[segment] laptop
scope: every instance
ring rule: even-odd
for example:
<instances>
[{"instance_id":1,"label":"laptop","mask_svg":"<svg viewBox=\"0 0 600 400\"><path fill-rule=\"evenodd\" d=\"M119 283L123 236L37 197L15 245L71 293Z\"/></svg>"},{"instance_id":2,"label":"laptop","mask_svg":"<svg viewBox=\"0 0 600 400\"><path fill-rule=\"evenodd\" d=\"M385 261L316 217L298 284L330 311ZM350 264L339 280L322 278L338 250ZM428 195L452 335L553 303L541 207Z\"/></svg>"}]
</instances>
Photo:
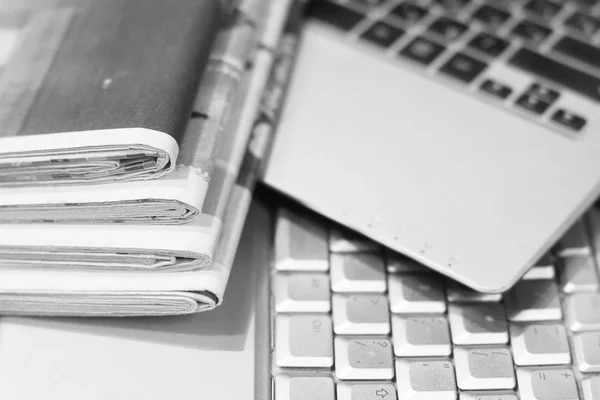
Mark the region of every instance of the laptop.
<instances>
[{"instance_id":1,"label":"laptop","mask_svg":"<svg viewBox=\"0 0 600 400\"><path fill-rule=\"evenodd\" d=\"M223 304L213 311L180 317L113 319L23 318L3 317L0 322L0 395L11 400L145 399L156 400L171 398L286 400L572 400L600 399L600 348L597 344L600 327L600 295L597 263L600 245L600 210L591 210L582 221L581 243L564 242L504 295L478 293L296 204L277 198L263 187L249 214Z\"/></svg>"},{"instance_id":2,"label":"laptop","mask_svg":"<svg viewBox=\"0 0 600 400\"><path fill-rule=\"evenodd\" d=\"M600 5L597 1L575 0L323 0L311 2L296 68L264 182L308 207L480 292L496 293L508 290L558 240L600 193Z\"/></svg>"}]
</instances>

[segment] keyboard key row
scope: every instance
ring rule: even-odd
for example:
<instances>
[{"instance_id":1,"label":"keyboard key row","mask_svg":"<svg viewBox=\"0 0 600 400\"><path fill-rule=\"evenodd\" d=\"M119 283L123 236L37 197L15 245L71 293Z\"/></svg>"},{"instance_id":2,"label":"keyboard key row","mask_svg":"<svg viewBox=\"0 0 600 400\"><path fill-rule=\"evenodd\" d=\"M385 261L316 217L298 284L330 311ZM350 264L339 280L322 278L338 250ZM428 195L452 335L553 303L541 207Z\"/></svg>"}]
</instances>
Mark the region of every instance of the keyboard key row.
<instances>
[{"instance_id":1,"label":"keyboard key row","mask_svg":"<svg viewBox=\"0 0 600 400\"><path fill-rule=\"evenodd\" d=\"M404 30L399 28L393 21L400 21L408 26L412 25L422 20L428 14L427 9L418 5L405 2L392 8L389 13L384 19L389 19L389 23L383 20L372 22L370 28L364 33L363 37L385 47L389 46L403 34ZM308 9L309 15L338 29L345 31L351 30L367 17L366 15L336 3L325 0L311 2ZM469 26L463 22L448 16L441 16L434 21L426 28L430 33L437 36L444 41L455 41L469 30ZM551 28L530 20L520 20L511 31L512 36L517 37L534 44L545 40L552 32ZM472 19L489 27L496 28L510 19L510 12L485 4L478 8L472 15ZM548 12L552 8L545 5L540 5L537 1L528 3L527 9L537 15ZM582 19L574 16L572 24L576 26L583 24ZM585 30L590 25L588 21Z\"/></svg>"},{"instance_id":2,"label":"keyboard key row","mask_svg":"<svg viewBox=\"0 0 600 400\"><path fill-rule=\"evenodd\" d=\"M367 400L379 397L384 398L391 394L393 400L397 390L400 399L436 399L445 400L456 399L457 388L470 391L461 393L461 399L495 399L517 399L512 391L518 382L521 398L526 399L552 400L579 399L575 378L571 369L558 367L542 368L536 367L518 368L515 374L509 350L505 348L457 348L454 365L447 359L430 359L424 360L396 359L395 364L377 339L371 340L336 340L336 351L341 351L342 356L335 359L343 369L341 373L336 371L337 377L342 380L389 380L396 376L397 388L392 384L384 382L362 383L338 383L337 388L338 399ZM335 385L332 378L323 376L314 376L310 377L278 375L275 380L275 389L276 399L302 400L325 399L335 399ZM583 379L582 386L586 399L594 399L598 392L600 376Z\"/></svg>"},{"instance_id":3,"label":"keyboard key row","mask_svg":"<svg viewBox=\"0 0 600 400\"><path fill-rule=\"evenodd\" d=\"M339 334L378 334L387 335L390 331L390 316L386 296L373 294L369 295L333 295L333 327L329 315L312 314L305 308L301 314L281 315L281 323L278 329L288 339L282 346L289 347L300 330L324 341L330 341L332 330ZM398 341L398 355L445 354L447 347L442 350L434 346L449 345L449 340L444 332L448 324L444 316L420 316L410 317L409 314L436 313L442 314L445 310L445 303L439 298L433 302L428 295L432 288L419 288L415 294L407 294L412 299L419 298L423 301L403 305L400 309L403 316L392 315L392 329ZM451 303L448 312L449 323L453 342L458 345L499 344L509 342L502 304L498 303L461 304ZM569 294L565 300L566 321L570 330L574 332L600 331L600 295L596 292ZM551 347L564 340L563 331L554 324L534 324L530 325L511 325L511 339L528 352L534 354L554 354L550 351L541 351L536 345L546 348L546 343L553 343ZM550 321L560 319L560 315L547 300L549 298L539 291L539 281L525 281L535 286L518 284L523 288L531 290L526 303L528 307L514 310L508 301L509 319L516 322ZM391 298L391 310L395 313L394 302ZM403 288L405 294L413 289ZM276 301L276 308L283 303ZM537 342L527 339L536 337ZM567 354L566 350L557 353Z\"/></svg>"},{"instance_id":4,"label":"keyboard key row","mask_svg":"<svg viewBox=\"0 0 600 400\"><path fill-rule=\"evenodd\" d=\"M484 72L487 67L486 62L479 60L464 53L460 52L454 55L440 68L440 72L464 83L468 84ZM428 66L444 52L445 47L424 37L417 37L400 51L401 55L411 60ZM486 33L480 33L469 42L468 47L488 57L495 57L503 53L509 42ZM553 91L556 95L553 99L545 98L534 92L526 92L517 98L515 105L536 115L544 114L552 105L558 96L558 91ZM551 117L551 121L562 127L574 132L580 131L586 124L585 119L565 109L559 109L554 111ZM512 88L487 78L480 86L481 90L500 99L505 99L512 94ZM575 82L575 89L596 97L588 88L583 88ZM526 61L530 64L527 68L532 67L535 61ZM585 80L591 77L582 72ZM572 70L576 76L579 71ZM568 78L562 77L559 81Z\"/></svg>"},{"instance_id":5,"label":"keyboard key row","mask_svg":"<svg viewBox=\"0 0 600 400\"><path fill-rule=\"evenodd\" d=\"M294 376L278 375L275 379L275 400L334 400L337 396L337 400L349 400L396 399L423 400L455 400L457 396L456 382L454 377L452 364L447 360L417 361L396 360L397 390L392 383L340 383L336 385L331 377L317 376ZM521 399L542 400L580 400L575 379L571 370L562 368L542 369L528 369L521 368L516 371ZM478 392L462 392L459 400L517 400L516 394L505 391ZM585 400L595 400L598 393L600 376L583 379L582 384Z\"/></svg>"},{"instance_id":6,"label":"keyboard key row","mask_svg":"<svg viewBox=\"0 0 600 400\"><path fill-rule=\"evenodd\" d=\"M510 60L513 65L557 82L596 100L600 100L597 83L591 76L551 59L523 48ZM345 31L357 25L364 17L361 13L329 1L310 2L309 14L315 18L330 24ZM554 50L593 66L597 68L600 49L574 38L564 37L555 44ZM444 41L454 41L463 35L470 28L465 23L447 16L442 16L431 23L426 30ZM404 30L384 21L374 21L364 33L363 38L385 47L389 46L404 34ZM534 45L546 39L552 32L552 28L530 20L520 20L511 31L511 35ZM421 62L428 64L444 49L440 44L420 40L414 45L405 48L406 53ZM473 13L473 19L494 26L502 23L509 19L509 13L499 8L484 4ZM423 18L427 11L425 8L407 3L402 3L392 9L390 15L394 18L413 23ZM554 15L561 7L553 2L536 0L527 3L525 9L530 13L547 18ZM507 47L504 39L487 37L483 36L475 39L471 47L479 47L493 55L498 55ZM589 32L597 30L600 26L600 21L580 13L576 13L567 20L566 25ZM426 49L427 57L422 50L415 53L411 49ZM544 64L544 68L535 67ZM418 43L426 43L425 47Z\"/></svg>"}]
</instances>

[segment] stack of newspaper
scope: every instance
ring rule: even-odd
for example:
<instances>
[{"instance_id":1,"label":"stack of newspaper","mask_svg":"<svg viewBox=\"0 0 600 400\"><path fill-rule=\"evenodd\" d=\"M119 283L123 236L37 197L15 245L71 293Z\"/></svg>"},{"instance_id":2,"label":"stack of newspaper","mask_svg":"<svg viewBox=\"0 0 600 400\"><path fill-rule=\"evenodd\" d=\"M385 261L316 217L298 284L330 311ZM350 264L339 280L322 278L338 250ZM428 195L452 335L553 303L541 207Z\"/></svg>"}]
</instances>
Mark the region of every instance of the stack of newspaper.
<instances>
[{"instance_id":1,"label":"stack of newspaper","mask_svg":"<svg viewBox=\"0 0 600 400\"><path fill-rule=\"evenodd\" d=\"M119 136L119 129L97 129L96 125L85 131L21 135L24 115L13 132L0 128L0 314L32 315L120 316L182 314L210 310L221 303L256 178L271 141L272 128L278 114L296 46L301 3L293 0L241 0L223 24L212 46L187 122L176 140L166 140L151 129L128 129L128 135ZM13 121L17 102L0 101L0 122ZM41 25L56 27L56 21L70 18L68 11L55 11ZM109 91L120 83L118 75L101 78L102 90ZM28 122L38 111L29 100ZM86 140L100 138L104 145L86 145ZM53 151L39 151L41 137ZM163 109L155 106L156 120L162 119ZM177 132L175 121L157 122L173 125L172 132ZM188 110L178 97L176 107ZM50 40L48 46L58 46L59 40ZM0 88L8 86L4 76ZM137 112L129 104L127 112ZM60 24L59 32L68 30Z\"/></svg>"}]
</instances>

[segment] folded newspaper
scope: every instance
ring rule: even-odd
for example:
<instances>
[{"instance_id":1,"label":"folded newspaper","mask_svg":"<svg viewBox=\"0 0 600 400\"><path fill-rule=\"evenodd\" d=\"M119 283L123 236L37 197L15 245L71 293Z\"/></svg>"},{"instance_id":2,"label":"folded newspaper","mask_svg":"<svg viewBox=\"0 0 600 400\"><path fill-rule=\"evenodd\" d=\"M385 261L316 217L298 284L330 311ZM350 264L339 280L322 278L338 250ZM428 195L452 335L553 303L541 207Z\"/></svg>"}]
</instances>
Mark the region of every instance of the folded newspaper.
<instances>
[{"instance_id":1,"label":"folded newspaper","mask_svg":"<svg viewBox=\"0 0 600 400\"><path fill-rule=\"evenodd\" d=\"M168 224L186 223L199 216L214 168L214 152L218 142L217 135L228 115L228 109L237 93L246 62L252 57L258 38L257 26L253 21L258 20L262 7L255 7L247 3L242 3L218 35L202 80L185 134L182 138L182 146L175 170L157 179L150 180L122 181L100 185L78 184L55 186L42 186L0 187L0 222L38 222Z\"/></svg>"},{"instance_id":2,"label":"folded newspaper","mask_svg":"<svg viewBox=\"0 0 600 400\"><path fill-rule=\"evenodd\" d=\"M156 178L165 174L174 168L182 138L202 74L225 12L223 3L217 0L183 0L161 1L133 0L81 0L55 1L20 0L0 3L0 41L2 70L0 77L0 186L47 185L107 182Z\"/></svg>"},{"instance_id":3,"label":"folded newspaper","mask_svg":"<svg viewBox=\"0 0 600 400\"><path fill-rule=\"evenodd\" d=\"M221 303L223 295L252 195L252 191L261 163L271 142L272 126L276 122L284 88L287 82L296 48L300 3L289 0L272 0L269 5L267 23L261 38L261 45L242 83L241 95L236 97L232 112L221 134L225 136L225 141L220 140L216 155L219 185L210 185L204 212L196 221L203 221L204 217L223 221L220 238L213 248L214 253L213 262L206 268L189 272L167 273L146 273L142 272L47 268L32 266L0 266L0 314L40 315L120 316L184 314L209 310ZM289 14L288 22L284 33L284 22ZM187 225L173 226L179 230ZM169 240L161 234L160 239ZM193 234L197 240L202 236Z\"/></svg>"},{"instance_id":4,"label":"folded newspaper","mask_svg":"<svg viewBox=\"0 0 600 400\"><path fill-rule=\"evenodd\" d=\"M137 223L102 225L83 223L86 213L80 213L79 220L68 220L61 223L3 224L0 239L0 261L7 266L44 266L48 268L78 268L108 270L131 270L176 272L202 268L211 261L212 253L221 228L221 220L204 214L189 223L178 226L167 224L151 228ZM215 156L215 148L228 136L222 134L229 108L236 97L246 64L251 61L257 47L258 39L256 28L244 29L257 25L250 17L259 18L261 10L267 3L257 0L249 0L245 6L255 6L245 11L241 6L231 24L222 29L223 34L216 43L201 85L200 94L194 108L202 117L192 116L179 160L189 162L179 172L189 165L202 165L211 172L219 170ZM158 183L153 181L146 185L142 182L122 182L111 187L120 186L121 190L134 190L144 187L156 188ZM102 198L105 185L86 185L86 189ZM100 212L100 216L122 213L125 207L112 207ZM71 193L57 186L52 192L64 197ZM87 209L96 204L76 203L75 209ZM128 202L130 210L137 213L144 212ZM16 199L20 191L27 188L14 188ZM10 218L16 214L8 212L2 213ZM216 176L211 186L220 184ZM31 209L30 215L43 216ZM166 176L166 182L172 182L172 176ZM10 189L5 189L7 196L12 193ZM42 221L52 220L50 215ZM197 185L190 190L201 188ZM77 218L73 212L71 218Z\"/></svg>"}]
</instances>

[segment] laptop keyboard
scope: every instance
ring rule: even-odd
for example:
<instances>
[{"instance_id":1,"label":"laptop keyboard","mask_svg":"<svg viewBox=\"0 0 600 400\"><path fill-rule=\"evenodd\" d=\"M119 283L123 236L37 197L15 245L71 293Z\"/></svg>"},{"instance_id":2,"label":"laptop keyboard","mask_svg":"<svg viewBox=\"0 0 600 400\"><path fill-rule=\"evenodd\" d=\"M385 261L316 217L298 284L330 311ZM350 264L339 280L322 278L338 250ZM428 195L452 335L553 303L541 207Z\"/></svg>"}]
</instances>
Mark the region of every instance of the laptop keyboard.
<instances>
[{"instance_id":1,"label":"laptop keyboard","mask_svg":"<svg viewBox=\"0 0 600 400\"><path fill-rule=\"evenodd\" d=\"M510 291L502 295L475 292L415 262L304 210L281 208L277 214L274 243L274 261L271 273L272 303L272 370L275 400L545 400L600 400L600 300L597 253L593 249L600 244L600 210L592 210L569 230L548 255L544 256Z\"/></svg>"},{"instance_id":2,"label":"laptop keyboard","mask_svg":"<svg viewBox=\"0 0 600 400\"><path fill-rule=\"evenodd\" d=\"M310 2L308 10L309 16L326 24L353 40L378 49L395 60L406 61L421 72L454 83L499 105L507 107L522 116L535 120L563 133L575 134L582 131L600 101L600 2L593 0L318 0ZM516 70L518 75L529 78L525 85L520 78L513 82L504 76L511 76ZM560 101L567 91L567 97L576 96L579 101ZM579 111L581 101L589 105Z\"/></svg>"}]
</instances>

